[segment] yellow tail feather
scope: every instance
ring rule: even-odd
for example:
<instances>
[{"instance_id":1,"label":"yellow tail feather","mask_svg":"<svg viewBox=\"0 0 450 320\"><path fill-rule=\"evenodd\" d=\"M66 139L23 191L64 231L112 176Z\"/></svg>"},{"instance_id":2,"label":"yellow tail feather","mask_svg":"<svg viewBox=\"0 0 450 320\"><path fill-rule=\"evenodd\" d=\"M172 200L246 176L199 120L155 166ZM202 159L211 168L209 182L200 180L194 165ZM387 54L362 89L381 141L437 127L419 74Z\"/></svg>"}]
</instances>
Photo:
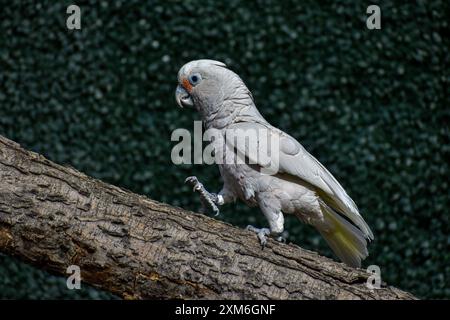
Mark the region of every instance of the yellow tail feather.
<instances>
[{"instance_id":1,"label":"yellow tail feather","mask_svg":"<svg viewBox=\"0 0 450 320\"><path fill-rule=\"evenodd\" d=\"M368 256L367 245L363 232L347 221L326 205L321 206L325 221L325 227L321 226L322 227L317 226L318 229L336 255L346 264L353 267L361 267L361 261Z\"/></svg>"}]
</instances>

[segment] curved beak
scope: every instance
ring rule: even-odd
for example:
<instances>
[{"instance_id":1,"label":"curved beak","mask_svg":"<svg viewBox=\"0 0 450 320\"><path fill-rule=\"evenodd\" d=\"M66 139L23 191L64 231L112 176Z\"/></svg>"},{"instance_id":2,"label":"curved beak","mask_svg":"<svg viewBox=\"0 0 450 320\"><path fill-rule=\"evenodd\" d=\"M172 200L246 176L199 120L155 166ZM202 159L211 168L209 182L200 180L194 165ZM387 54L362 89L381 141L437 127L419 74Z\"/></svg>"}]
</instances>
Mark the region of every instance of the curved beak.
<instances>
[{"instance_id":1,"label":"curved beak","mask_svg":"<svg viewBox=\"0 0 450 320\"><path fill-rule=\"evenodd\" d=\"M186 107L186 108L193 107L193 101L191 97L187 91L180 85L178 85L176 89L175 95L176 101L179 107L183 108Z\"/></svg>"}]
</instances>

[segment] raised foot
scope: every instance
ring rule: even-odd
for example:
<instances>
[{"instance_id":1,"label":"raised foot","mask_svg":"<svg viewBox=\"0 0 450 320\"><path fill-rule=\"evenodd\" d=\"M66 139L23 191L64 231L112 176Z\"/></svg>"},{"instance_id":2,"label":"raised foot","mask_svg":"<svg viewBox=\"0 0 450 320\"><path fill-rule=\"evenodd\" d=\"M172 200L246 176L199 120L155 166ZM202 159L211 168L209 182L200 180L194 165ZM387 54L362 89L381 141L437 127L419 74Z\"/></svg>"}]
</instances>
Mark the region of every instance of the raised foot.
<instances>
[{"instance_id":1,"label":"raised foot","mask_svg":"<svg viewBox=\"0 0 450 320\"><path fill-rule=\"evenodd\" d=\"M217 199L217 195L209 192L205 189L202 183L194 176L189 176L191 177L186 178L185 183L187 183L193 187L193 191L199 193L200 198L202 205L202 212L205 213L209 210L208 209L213 211L215 216L218 216L220 212L218 207L216 204L218 200Z\"/></svg>"}]
</instances>

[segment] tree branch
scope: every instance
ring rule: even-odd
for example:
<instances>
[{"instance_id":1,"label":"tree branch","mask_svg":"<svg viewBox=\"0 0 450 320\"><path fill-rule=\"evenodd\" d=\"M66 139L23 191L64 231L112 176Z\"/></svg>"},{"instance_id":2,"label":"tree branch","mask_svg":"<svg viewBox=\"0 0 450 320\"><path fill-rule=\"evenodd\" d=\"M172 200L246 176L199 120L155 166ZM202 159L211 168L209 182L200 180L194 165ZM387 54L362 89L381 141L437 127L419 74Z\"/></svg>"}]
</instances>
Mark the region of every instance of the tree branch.
<instances>
[{"instance_id":1,"label":"tree branch","mask_svg":"<svg viewBox=\"0 0 450 320\"><path fill-rule=\"evenodd\" d=\"M415 299L412 295L390 286L385 286L377 290L369 290L366 286L367 273L363 270L351 268L294 245L288 245L269 240L267 248L262 250L254 234L208 217L154 201L91 178L71 168L58 165L35 153L24 150L17 144L0 136L0 251L57 274L68 276L65 271L69 265L78 265L81 269L82 281L116 294L124 298L137 299L156 298L221 299Z\"/></svg>"}]
</instances>

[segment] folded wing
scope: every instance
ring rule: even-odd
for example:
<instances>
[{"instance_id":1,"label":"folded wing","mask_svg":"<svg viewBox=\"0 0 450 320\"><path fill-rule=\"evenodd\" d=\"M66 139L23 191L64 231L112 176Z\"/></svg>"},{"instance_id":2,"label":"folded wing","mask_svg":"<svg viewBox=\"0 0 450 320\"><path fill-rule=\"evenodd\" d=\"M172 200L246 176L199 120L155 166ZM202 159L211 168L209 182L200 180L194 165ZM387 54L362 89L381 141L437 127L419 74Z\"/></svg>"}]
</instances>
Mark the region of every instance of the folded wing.
<instances>
[{"instance_id":1,"label":"folded wing","mask_svg":"<svg viewBox=\"0 0 450 320\"><path fill-rule=\"evenodd\" d=\"M239 155L243 156L253 163L255 163L262 167L267 167L267 163L263 163L254 150L260 149L262 143L268 144L270 140L266 137L262 138L265 133L278 139L279 147L278 160L270 148L270 159L278 162L279 173L287 176L288 179L294 181L298 179L315 189L317 193L326 204L330 207L346 217L359 227L364 234L369 239L373 239L373 234L370 228L360 214L357 207L354 202L348 195L343 188L330 172L297 141L286 133L264 122L240 122L229 126L229 129L238 129L242 132L257 131L257 138L254 142L250 137L247 144L238 141L234 141L235 147ZM227 138L227 143L231 142Z\"/></svg>"}]
</instances>

